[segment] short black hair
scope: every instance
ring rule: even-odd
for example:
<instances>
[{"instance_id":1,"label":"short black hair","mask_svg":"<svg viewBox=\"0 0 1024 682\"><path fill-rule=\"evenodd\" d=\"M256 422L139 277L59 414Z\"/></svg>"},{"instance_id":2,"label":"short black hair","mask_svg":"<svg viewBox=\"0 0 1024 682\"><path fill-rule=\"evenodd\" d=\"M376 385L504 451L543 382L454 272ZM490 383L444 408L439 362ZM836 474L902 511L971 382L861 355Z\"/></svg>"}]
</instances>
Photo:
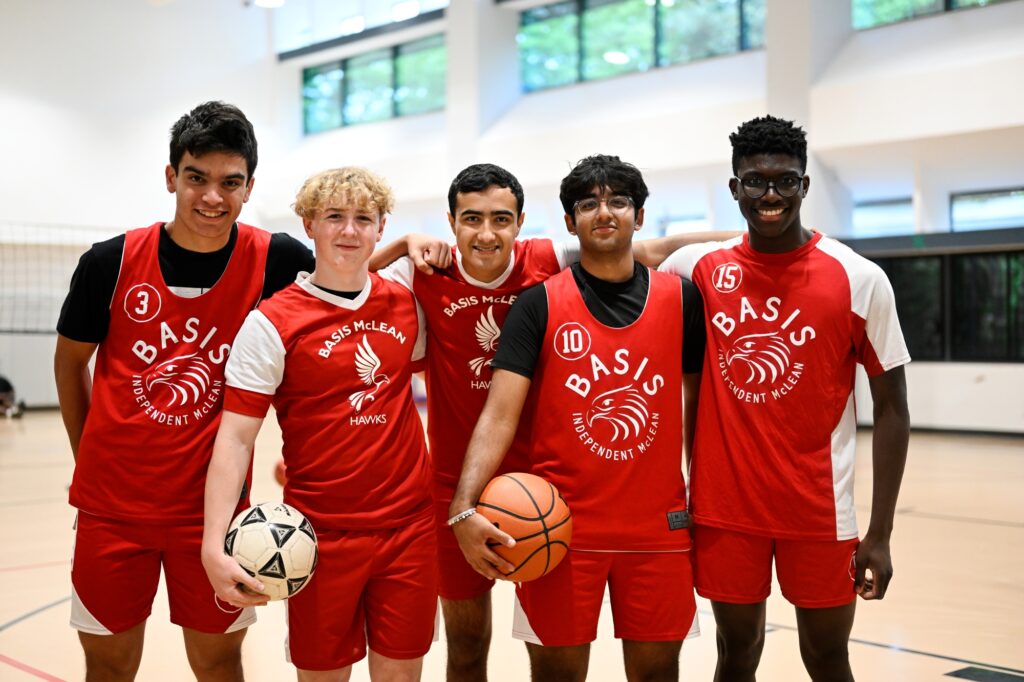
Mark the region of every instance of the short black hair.
<instances>
[{"instance_id":1,"label":"short black hair","mask_svg":"<svg viewBox=\"0 0 1024 682\"><path fill-rule=\"evenodd\" d=\"M618 156L602 155L594 155L580 160L561 182L559 197L565 214L571 216L575 225L574 204L579 200L592 196L593 189L607 187L612 193L629 196L633 202L635 216L643 206L649 195L649 191L638 168L630 163L622 161Z\"/></svg>"},{"instance_id":2,"label":"short black hair","mask_svg":"<svg viewBox=\"0 0 1024 682\"><path fill-rule=\"evenodd\" d=\"M807 161L807 153L806 132L791 121L767 115L766 116L752 119L740 125L736 132L731 134L729 138L733 148L732 159L732 168L735 175L742 158L762 154L783 154L797 158L800 163L801 171L806 171Z\"/></svg>"},{"instance_id":3,"label":"short black hair","mask_svg":"<svg viewBox=\"0 0 1024 682\"><path fill-rule=\"evenodd\" d=\"M455 177L450 186L448 194L449 211L454 217L456 210L457 194L462 193L470 193L484 191L490 187L508 188L516 198L517 208L517 216L521 214L524 206L524 194L521 184L513 174L503 168L493 164L484 163L472 165L464 169Z\"/></svg>"},{"instance_id":4,"label":"short black hair","mask_svg":"<svg viewBox=\"0 0 1024 682\"><path fill-rule=\"evenodd\" d=\"M170 163L177 173L182 156L187 152L197 157L210 152L226 152L240 155L246 160L249 179L253 176L257 163L257 144L253 127L242 111L234 106L217 100L202 103L180 118L171 128L170 151Z\"/></svg>"}]
</instances>

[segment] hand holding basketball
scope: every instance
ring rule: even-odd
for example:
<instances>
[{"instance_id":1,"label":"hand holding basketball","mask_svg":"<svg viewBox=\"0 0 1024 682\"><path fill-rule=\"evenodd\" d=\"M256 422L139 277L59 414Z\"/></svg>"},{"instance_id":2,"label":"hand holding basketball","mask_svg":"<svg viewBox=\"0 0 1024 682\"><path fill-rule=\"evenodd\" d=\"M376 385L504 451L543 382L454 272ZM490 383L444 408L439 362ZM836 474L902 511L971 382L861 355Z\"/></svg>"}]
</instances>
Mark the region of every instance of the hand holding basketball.
<instances>
[{"instance_id":1,"label":"hand holding basketball","mask_svg":"<svg viewBox=\"0 0 1024 682\"><path fill-rule=\"evenodd\" d=\"M567 554L572 533L572 518L568 505L553 485L541 477L526 473L509 473L493 478L481 494L477 507L478 515L483 516L495 526L510 534L516 540L513 545L494 546L494 553L502 558L504 567L498 564L504 579L520 582L535 580L552 571Z\"/></svg>"},{"instance_id":2,"label":"hand holding basketball","mask_svg":"<svg viewBox=\"0 0 1024 682\"><path fill-rule=\"evenodd\" d=\"M511 536L502 531L480 514L475 514L452 526L455 536L468 563L479 573L491 579L505 579L506 574L512 572L515 567L496 553L492 548L498 546L513 547L515 543Z\"/></svg>"}]
</instances>

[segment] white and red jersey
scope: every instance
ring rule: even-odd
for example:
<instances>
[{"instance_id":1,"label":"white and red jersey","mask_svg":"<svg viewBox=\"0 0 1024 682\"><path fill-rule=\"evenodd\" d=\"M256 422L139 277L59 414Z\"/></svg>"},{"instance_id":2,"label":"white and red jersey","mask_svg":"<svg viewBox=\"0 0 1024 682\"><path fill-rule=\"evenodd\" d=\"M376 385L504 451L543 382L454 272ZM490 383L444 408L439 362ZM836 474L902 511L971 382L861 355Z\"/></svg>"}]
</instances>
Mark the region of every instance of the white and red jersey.
<instances>
[{"instance_id":1,"label":"white and red jersey","mask_svg":"<svg viewBox=\"0 0 1024 682\"><path fill-rule=\"evenodd\" d=\"M897 317L891 285L879 267L835 241L815 232L810 242L787 254L765 254L752 250L745 235L726 242L690 245L674 253L661 268L691 278L703 293L708 337L691 471L691 509L698 523L756 534L795 539L847 539L858 537L853 495L855 430L854 393L856 363L861 363L872 377L910 361Z\"/></svg>"},{"instance_id":2,"label":"white and red jersey","mask_svg":"<svg viewBox=\"0 0 1024 682\"><path fill-rule=\"evenodd\" d=\"M202 523L206 474L219 421L226 360L239 327L261 296L270 233L239 223L236 243L224 273L212 288L195 297L182 297L167 288L160 270L158 251L162 223L127 232L118 279L111 304L109 330L97 353L90 407L79 446L69 503L81 510L97 516L157 524Z\"/></svg>"},{"instance_id":3,"label":"white and red jersey","mask_svg":"<svg viewBox=\"0 0 1024 682\"><path fill-rule=\"evenodd\" d=\"M422 327L411 291L371 273L362 292L352 300L318 289L303 273L295 283L261 304L246 320L236 340L227 371L226 410L262 418L273 403L282 432L284 457L288 473L283 499L307 515L316 528L351 530L397 528L421 515L430 503L430 474L422 425L412 398L411 362L423 353Z\"/></svg>"},{"instance_id":4,"label":"white and red jersey","mask_svg":"<svg viewBox=\"0 0 1024 682\"><path fill-rule=\"evenodd\" d=\"M427 275L416 270L408 259L402 259L381 273L385 277L410 283L425 316L428 331L425 375L428 415L427 430L435 478L440 484L453 488L457 484L470 437L486 400L492 374L491 363L500 339L501 328L512 304L522 291L547 279L569 265L577 252L566 245L553 243L546 239L516 240L511 262L505 272L492 282L479 282L464 271L458 249L453 247L454 264L446 270ZM498 473L528 470L529 438L521 427Z\"/></svg>"},{"instance_id":5,"label":"white and red jersey","mask_svg":"<svg viewBox=\"0 0 1024 682\"><path fill-rule=\"evenodd\" d=\"M645 307L639 318L627 327L613 328L598 322L589 311L571 271L567 270L544 283L549 317L527 404L531 406L532 472L553 483L567 502L573 516L572 548L576 550L659 551L688 549L690 540L682 514L686 508L686 489L682 471L682 369L680 357L683 323L680 279L652 271Z\"/></svg>"}]
</instances>

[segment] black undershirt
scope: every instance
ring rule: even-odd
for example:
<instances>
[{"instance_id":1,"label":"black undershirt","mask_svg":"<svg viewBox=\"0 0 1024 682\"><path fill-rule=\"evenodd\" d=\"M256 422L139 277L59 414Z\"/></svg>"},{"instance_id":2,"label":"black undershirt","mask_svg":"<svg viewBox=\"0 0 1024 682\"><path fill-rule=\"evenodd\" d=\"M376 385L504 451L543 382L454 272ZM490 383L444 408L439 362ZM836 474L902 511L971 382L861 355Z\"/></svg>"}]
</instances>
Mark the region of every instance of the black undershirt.
<instances>
[{"instance_id":1,"label":"black undershirt","mask_svg":"<svg viewBox=\"0 0 1024 682\"><path fill-rule=\"evenodd\" d=\"M547 296L543 284L539 284L525 291L514 303L502 327L501 341L491 364L493 368L507 370L529 378L533 376L547 327L548 317ZM649 269L639 263L634 263L634 276L623 282L608 282L592 276L577 262L571 266L572 274L590 313L602 324L616 328L626 327L636 321L646 306L650 277ZM706 334L703 318L703 301L698 289L690 280L680 277L683 300L683 330L682 365L684 374L700 372L702 368Z\"/></svg>"},{"instance_id":2,"label":"black undershirt","mask_svg":"<svg viewBox=\"0 0 1024 682\"><path fill-rule=\"evenodd\" d=\"M126 235L120 235L95 244L83 254L72 277L69 292L63 304L57 326L58 333L72 340L97 344L105 339L110 322L110 306L118 280ZM158 252L159 264L164 281L168 287L207 289L214 287L226 268L237 240L237 226L233 226L228 243L216 252L203 253L187 250L175 243L165 229L161 230ZM308 247L284 232L271 235L264 275L264 286L260 299L267 298L295 281L298 272L314 270L314 257Z\"/></svg>"}]
</instances>

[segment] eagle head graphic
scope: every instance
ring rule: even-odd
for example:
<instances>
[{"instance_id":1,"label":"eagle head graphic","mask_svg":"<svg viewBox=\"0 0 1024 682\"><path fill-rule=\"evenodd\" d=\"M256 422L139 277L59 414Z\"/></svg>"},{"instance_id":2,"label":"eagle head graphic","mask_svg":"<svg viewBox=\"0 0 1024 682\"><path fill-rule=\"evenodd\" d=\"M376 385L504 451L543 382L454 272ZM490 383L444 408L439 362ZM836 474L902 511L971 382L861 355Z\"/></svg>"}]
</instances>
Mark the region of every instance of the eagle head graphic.
<instances>
[{"instance_id":1,"label":"eagle head graphic","mask_svg":"<svg viewBox=\"0 0 1024 682\"><path fill-rule=\"evenodd\" d=\"M636 438L646 426L649 415L649 411L646 401L640 391L630 384L625 387L609 390L595 397L586 415L586 424L593 429L595 422L602 420L608 422L613 430L612 440L617 441L631 437Z\"/></svg>"},{"instance_id":2,"label":"eagle head graphic","mask_svg":"<svg viewBox=\"0 0 1024 682\"><path fill-rule=\"evenodd\" d=\"M790 364L790 351L778 332L771 332L748 335L738 338L725 355L726 363L731 366L737 362L745 364L750 372L744 381L748 383L773 383L783 376Z\"/></svg>"},{"instance_id":3,"label":"eagle head graphic","mask_svg":"<svg viewBox=\"0 0 1024 682\"><path fill-rule=\"evenodd\" d=\"M147 391L151 391L156 385L164 385L170 391L170 399L165 405L169 407L180 405L198 404L212 384L211 371L209 365L197 352L172 358L155 365L144 373L143 378Z\"/></svg>"}]
</instances>

